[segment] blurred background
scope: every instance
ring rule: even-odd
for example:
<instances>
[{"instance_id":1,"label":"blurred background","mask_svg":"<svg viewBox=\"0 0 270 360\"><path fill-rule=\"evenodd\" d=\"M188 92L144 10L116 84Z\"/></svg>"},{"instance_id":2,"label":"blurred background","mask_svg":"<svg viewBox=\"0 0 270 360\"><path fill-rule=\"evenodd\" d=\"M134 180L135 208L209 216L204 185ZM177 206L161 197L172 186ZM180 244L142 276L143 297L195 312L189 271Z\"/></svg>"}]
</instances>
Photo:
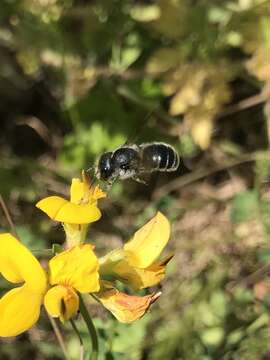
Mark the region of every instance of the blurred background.
<instances>
[{"instance_id":1,"label":"blurred background","mask_svg":"<svg viewBox=\"0 0 270 360\"><path fill-rule=\"evenodd\" d=\"M49 194L68 195L70 179L80 175L81 170L93 167L99 155L126 142L139 144L148 141L163 141L175 146L181 157L181 165L175 173L152 174L145 185L129 180L116 182L109 191L107 199L101 201L103 218L91 226L88 240L94 243L99 256L121 245L159 209L167 215L172 224L172 235L167 251L175 253L162 286L163 294L143 319L131 325L121 325L97 304L90 303L89 307L100 335L101 359L140 360L223 360L270 360L270 282L267 276L270 269L270 154L268 150L270 137L270 2L261 0L170 0L148 1L114 0L2 0L0 7L0 157L0 191L22 241L32 249L45 249L56 243L63 244L63 232L60 226L49 221L34 205L39 199ZM37 326L15 339L1 339L0 359L64 359L48 319L44 313ZM70 325L61 326L66 344L72 359L79 359L79 343ZM10 231L9 224L1 208L0 231ZM78 323L87 348L89 344L84 324ZM0 283L2 293L6 284Z\"/></svg>"}]
</instances>

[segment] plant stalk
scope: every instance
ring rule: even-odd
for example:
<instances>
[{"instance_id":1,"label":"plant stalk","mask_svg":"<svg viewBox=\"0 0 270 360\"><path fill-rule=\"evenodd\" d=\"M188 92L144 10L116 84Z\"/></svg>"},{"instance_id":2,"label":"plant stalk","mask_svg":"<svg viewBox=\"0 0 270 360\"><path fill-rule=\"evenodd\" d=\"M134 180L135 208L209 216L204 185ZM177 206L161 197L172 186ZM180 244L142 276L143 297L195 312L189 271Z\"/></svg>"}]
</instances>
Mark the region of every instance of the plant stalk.
<instances>
[{"instance_id":1,"label":"plant stalk","mask_svg":"<svg viewBox=\"0 0 270 360\"><path fill-rule=\"evenodd\" d=\"M90 355L89 360L97 360L98 358L98 350L99 352L98 345L98 337L97 332L92 320L86 307L82 296L81 294L77 294L79 295L80 302L80 306L79 306L81 314L87 326L89 334L91 338L92 344L92 352Z\"/></svg>"}]
</instances>

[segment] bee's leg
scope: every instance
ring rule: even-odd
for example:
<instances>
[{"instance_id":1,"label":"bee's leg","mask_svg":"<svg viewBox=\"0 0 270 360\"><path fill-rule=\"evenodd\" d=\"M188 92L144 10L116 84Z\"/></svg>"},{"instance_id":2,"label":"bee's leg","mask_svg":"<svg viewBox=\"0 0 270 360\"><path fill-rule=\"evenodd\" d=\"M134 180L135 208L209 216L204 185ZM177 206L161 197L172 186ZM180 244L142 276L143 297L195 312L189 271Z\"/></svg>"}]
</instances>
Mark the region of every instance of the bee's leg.
<instances>
[{"instance_id":1,"label":"bee's leg","mask_svg":"<svg viewBox=\"0 0 270 360\"><path fill-rule=\"evenodd\" d=\"M111 188L115 181L117 181L118 177L118 176L111 178L108 182L107 180L106 187L106 192L109 192Z\"/></svg>"},{"instance_id":2,"label":"bee's leg","mask_svg":"<svg viewBox=\"0 0 270 360\"><path fill-rule=\"evenodd\" d=\"M146 185L148 185L148 183L144 180L137 176L133 176L132 179L139 183Z\"/></svg>"},{"instance_id":3,"label":"bee's leg","mask_svg":"<svg viewBox=\"0 0 270 360\"><path fill-rule=\"evenodd\" d=\"M112 186L112 183L107 183L106 185L106 189L105 190L107 194L110 190Z\"/></svg>"}]
</instances>

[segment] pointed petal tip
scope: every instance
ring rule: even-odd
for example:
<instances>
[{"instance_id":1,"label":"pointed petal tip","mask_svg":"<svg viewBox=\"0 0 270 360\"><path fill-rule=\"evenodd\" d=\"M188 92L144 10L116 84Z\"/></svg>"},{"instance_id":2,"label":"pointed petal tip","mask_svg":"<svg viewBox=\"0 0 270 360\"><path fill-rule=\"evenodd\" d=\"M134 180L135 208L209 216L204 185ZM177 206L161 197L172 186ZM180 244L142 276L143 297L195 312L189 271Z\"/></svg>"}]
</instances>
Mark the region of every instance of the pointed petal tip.
<instances>
[{"instance_id":1,"label":"pointed petal tip","mask_svg":"<svg viewBox=\"0 0 270 360\"><path fill-rule=\"evenodd\" d=\"M129 263L134 266L142 269L149 266L157 259L169 240L170 234L170 223L168 219L162 213L158 211L157 214L138 230L136 232L131 240L127 242L124 246Z\"/></svg>"}]
</instances>

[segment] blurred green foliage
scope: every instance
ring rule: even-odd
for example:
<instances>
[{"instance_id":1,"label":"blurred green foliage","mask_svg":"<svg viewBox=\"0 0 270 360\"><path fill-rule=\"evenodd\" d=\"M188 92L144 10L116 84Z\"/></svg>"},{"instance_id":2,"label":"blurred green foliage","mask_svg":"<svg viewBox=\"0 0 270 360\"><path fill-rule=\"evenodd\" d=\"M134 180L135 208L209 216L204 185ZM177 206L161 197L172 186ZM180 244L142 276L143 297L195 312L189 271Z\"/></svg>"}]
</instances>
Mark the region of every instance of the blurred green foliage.
<instances>
[{"instance_id":1,"label":"blurred green foliage","mask_svg":"<svg viewBox=\"0 0 270 360\"><path fill-rule=\"evenodd\" d=\"M0 190L22 241L33 249L49 248L52 243L63 243L63 231L42 216L34 206L35 202L45 195L55 193L68 196L68 185L72 176L78 176L82 168L93 168L99 155L126 142L164 141L174 145L181 155L182 165L176 173L154 175L147 179L148 186L128 181L114 184L102 206L103 219L91 227L89 241L94 242L99 255L121 244L159 208L172 220L171 250L175 254L163 286L163 295L144 319L132 325L122 325L89 303L99 331L102 352L100 359L123 359L245 360L268 359L270 355L269 283L270 243L270 199L269 194L270 155L268 150L270 138L269 96L270 92L270 2L263 0L160 0L156 1L108 0L2 0L0 14L0 109L1 123L0 144L1 163L0 172ZM39 325L26 334L14 340L1 340L0 359L63 359L49 323L44 315ZM79 357L79 343L68 323L64 326L65 340L73 360ZM9 231L9 225L5 216L0 216L0 230ZM87 349L90 345L83 325L79 323ZM1 282L1 293L7 285Z\"/></svg>"}]
</instances>

